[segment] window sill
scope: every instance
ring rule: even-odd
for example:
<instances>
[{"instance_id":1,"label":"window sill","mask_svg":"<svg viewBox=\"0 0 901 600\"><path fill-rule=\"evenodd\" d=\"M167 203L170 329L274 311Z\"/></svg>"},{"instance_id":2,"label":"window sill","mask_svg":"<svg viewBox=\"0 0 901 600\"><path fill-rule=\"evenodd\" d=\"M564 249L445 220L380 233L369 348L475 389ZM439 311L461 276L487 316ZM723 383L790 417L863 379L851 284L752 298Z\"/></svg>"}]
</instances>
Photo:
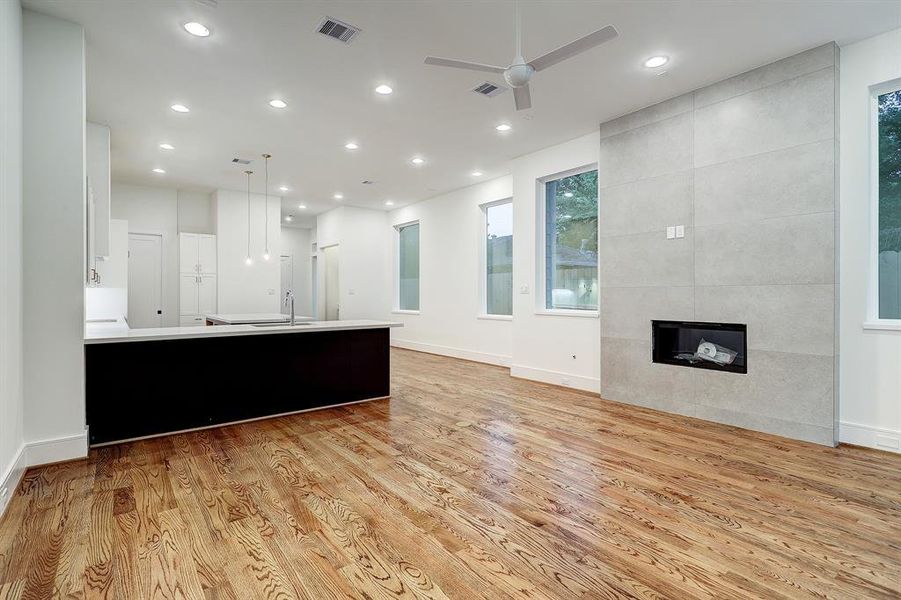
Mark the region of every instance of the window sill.
<instances>
[{"instance_id":1,"label":"window sill","mask_svg":"<svg viewBox=\"0 0 901 600\"><path fill-rule=\"evenodd\" d=\"M482 313L477 315L476 318L482 320L512 321L514 316L510 315L499 315Z\"/></svg>"},{"instance_id":2,"label":"window sill","mask_svg":"<svg viewBox=\"0 0 901 600\"><path fill-rule=\"evenodd\" d=\"M862 326L864 330L901 331L901 320L886 319L884 320L877 320L865 321Z\"/></svg>"},{"instance_id":3,"label":"window sill","mask_svg":"<svg viewBox=\"0 0 901 600\"><path fill-rule=\"evenodd\" d=\"M595 310L584 310L562 309L545 309L543 310L536 310L534 314L541 316L560 316L569 317L592 318L596 319L599 318L599 311Z\"/></svg>"},{"instance_id":4,"label":"window sill","mask_svg":"<svg viewBox=\"0 0 901 600\"><path fill-rule=\"evenodd\" d=\"M391 311L392 314L413 315L419 315L421 311L417 310L406 310L396 309Z\"/></svg>"}]
</instances>

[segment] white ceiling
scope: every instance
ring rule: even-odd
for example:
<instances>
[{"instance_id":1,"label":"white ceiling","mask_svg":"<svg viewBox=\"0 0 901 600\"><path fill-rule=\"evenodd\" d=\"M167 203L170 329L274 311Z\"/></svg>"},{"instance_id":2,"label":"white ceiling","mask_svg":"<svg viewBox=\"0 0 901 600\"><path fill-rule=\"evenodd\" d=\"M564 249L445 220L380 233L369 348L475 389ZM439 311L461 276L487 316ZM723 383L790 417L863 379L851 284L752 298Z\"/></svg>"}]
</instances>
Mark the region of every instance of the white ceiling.
<instances>
[{"instance_id":1,"label":"white ceiling","mask_svg":"<svg viewBox=\"0 0 901 600\"><path fill-rule=\"evenodd\" d=\"M427 53L506 66L513 56L513 6L511 1L224 1L143 1L103 0L91 1L25 0L26 7L81 23L86 30L88 119L111 126L114 180L205 190L220 188L244 190L243 168L229 164L233 156L254 158L254 191L263 192L261 153L271 152L270 193L284 183L292 189L283 199L283 214L317 214L335 206L334 192L342 192L345 204L383 209L386 198L400 206L473 183L472 170L482 170L485 179L504 174L509 159L591 132L600 122L832 40L845 44L901 26L901 1L522 1L524 53L527 60L610 23L620 31L620 38L535 75L532 85L533 109L515 113L510 91L491 99L478 96L469 90L484 80L501 81L486 74L423 65ZM364 31L348 47L314 31L326 14L359 27ZM673 58L662 77L640 66L644 58L663 53ZM188 35L180 25L196 19L214 31L208 39ZM396 90L389 97L374 94L375 85L385 82ZM289 108L277 111L266 104L272 97L286 100ZM502 120L513 125L513 131L499 135L493 126ZM188 115L176 114L168 107L179 102L192 108ZM407 161L416 154L426 158L426 165L416 168ZM361 144L353 153L342 147L349 139ZM162 141L175 145L173 152L158 149ZM166 175L152 174L153 167L164 167Z\"/></svg>"}]
</instances>

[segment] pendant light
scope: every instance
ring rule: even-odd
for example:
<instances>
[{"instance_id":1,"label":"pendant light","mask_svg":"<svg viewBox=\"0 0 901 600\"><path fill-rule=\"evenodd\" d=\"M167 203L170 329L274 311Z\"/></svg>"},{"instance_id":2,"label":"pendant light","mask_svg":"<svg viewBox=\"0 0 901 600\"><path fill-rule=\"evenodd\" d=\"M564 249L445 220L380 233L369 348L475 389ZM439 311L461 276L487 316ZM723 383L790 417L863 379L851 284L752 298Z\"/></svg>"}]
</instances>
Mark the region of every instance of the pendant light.
<instances>
[{"instance_id":1,"label":"pendant light","mask_svg":"<svg viewBox=\"0 0 901 600\"><path fill-rule=\"evenodd\" d=\"M264 190L265 198L264 208L265 220L265 244L263 257L264 261L269 261L270 257L268 239L268 189L269 183L268 166L268 162L271 157L267 152L261 155L265 160L265 192Z\"/></svg>"},{"instance_id":2,"label":"pendant light","mask_svg":"<svg viewBox=\"0 0 901 600\"><path fill-rule=\"evenodd\" d=\"M251 256L250 245L251 218L250 203L250 179L253 172L252 170L243 171L247 177L247 252L245 260L245 264L249 266L252 265L253 261Z\"/></svg>"}]
</instances>

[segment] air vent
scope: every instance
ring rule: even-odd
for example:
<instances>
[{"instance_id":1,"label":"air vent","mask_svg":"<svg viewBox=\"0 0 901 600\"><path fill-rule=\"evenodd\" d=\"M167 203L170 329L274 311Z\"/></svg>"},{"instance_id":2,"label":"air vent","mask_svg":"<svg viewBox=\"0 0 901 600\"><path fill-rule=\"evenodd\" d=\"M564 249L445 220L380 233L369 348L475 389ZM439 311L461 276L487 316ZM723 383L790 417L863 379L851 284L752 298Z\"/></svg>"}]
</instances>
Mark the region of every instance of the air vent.
<instances>
[{"instance_id":1,"label":"air vent","mask_svg":"<svg viewBox=\"0 0 901 600\"><path fill-rule=\"evenodd\" d=\"M371 185L375 183L373 180L363 180L361 183L365 185Z\"/></svg>"},{"instance_id":2,"label":"air vent","mask_svg":"<svg viewBox=\"0 0 901 600\"><path fill-rule=\"evenodd\" d=\"M340 41L348 45L361 31L359 28L330 17L324 17L317 28L318 32L326 36Z\"/></svg>"},{"instance_id":3,"label":"air vent","mask_svg":"<svg viewBox=\"0 0 901 600\"><path fill-rule=\"evenodd\" d=\"M499 84L498 84L487 81L475 87L472 91L478 94L488 97L494 97L504 92L507 88Z\"/></svg>"},{"instance_id":4,"label":"air vent","mask_svg":"<svg viewBox=\"0 0 901 600\"><path fill-rule=\"evenodd\" d=\"M232 164L249 165L252 161L249 159L247 159L236 157L231 160Z\"/></svg>"}]
</instances>

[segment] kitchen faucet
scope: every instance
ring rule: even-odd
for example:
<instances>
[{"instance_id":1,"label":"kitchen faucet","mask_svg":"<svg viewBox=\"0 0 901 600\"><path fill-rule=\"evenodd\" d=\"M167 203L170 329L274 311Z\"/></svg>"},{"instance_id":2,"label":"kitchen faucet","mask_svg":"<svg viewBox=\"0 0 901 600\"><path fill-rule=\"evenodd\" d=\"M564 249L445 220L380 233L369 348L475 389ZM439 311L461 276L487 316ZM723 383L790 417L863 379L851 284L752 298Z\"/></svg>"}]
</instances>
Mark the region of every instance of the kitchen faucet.
<instances>
[{"instance_id":1,"label":"kitchen faucet","mask_svg":"<svg viewBox=\"0 0 901 600\"><path fill-rule=\"evenodd\" d=\"M286 292L284 304L286 306L288 306L290 301L290 323L293 327L295 324L295 305L294 301L295 297L293 290L288 289Z\"/></svg>"}]
</instances>

